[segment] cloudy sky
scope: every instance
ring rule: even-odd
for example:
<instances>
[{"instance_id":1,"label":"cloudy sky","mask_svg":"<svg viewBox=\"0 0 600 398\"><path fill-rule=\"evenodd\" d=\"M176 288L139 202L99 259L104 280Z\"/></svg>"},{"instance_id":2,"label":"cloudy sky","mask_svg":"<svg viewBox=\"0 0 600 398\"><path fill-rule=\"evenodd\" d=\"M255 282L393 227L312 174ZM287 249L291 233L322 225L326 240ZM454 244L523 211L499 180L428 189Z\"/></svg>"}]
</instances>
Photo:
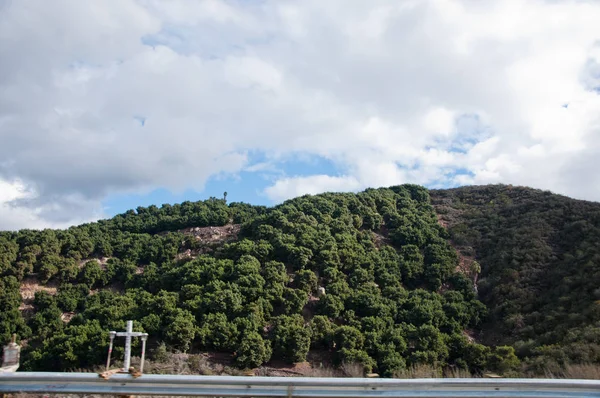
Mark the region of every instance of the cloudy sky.
<instances>
[{"instance_id":1,"label":"cloudy sky","mask_svg":"<svg viewBox=\"0 0 600 398\"><path fill-rule=\"evenodd\" d=\"M167 1L151 0L0 0L0 229L62 227L111 215L142 205L197 200L229 192L229 200L271 205L301 194L328 191L351 191L410 182L436 187L502 182L535 187L589 200L600 200L600 1L516 0L489 1L467 0L293 0Z\"/></svg>"}]
</instances>

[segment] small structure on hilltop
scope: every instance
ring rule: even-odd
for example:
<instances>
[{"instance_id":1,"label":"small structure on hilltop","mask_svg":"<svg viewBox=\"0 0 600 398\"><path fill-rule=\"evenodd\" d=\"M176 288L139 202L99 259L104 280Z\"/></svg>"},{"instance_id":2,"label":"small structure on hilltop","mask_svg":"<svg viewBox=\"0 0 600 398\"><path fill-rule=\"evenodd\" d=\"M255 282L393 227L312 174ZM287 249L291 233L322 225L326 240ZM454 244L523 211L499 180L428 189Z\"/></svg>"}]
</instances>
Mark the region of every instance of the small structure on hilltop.
<instances>
[{"instance_id":1,"label":"small structure on hilltop","mask_svg":"<svg viewBox=\"0 0 600 398\"><path fill-rule=\"evenodd\" d=\"M20 362L20 356L21 346L16 343L16 334L13 334L11 343L5 346L3 350L3 357L2 366L0 369L0 373L10 372L14 372L18 369Z\"/></svg>"},{"instance_id":2,"label":"small structure on hilltop","mask_svg":"<svg viewBox=\"0 0 600 398\"><path fill-rule=\"evenodd\" d=\"M108 379L113 373L129 373L138 378L143 372L145 357L145 351L148 334L140 332L133 332L133 321L127 321L126 327L126 331L120 332L110 331L110 341L106 367L106 371L99 376ZM109 370L113 345L114 337L125 337L125 348L123 369ZM142 348L140 368L138 372L130 366L131 362L131 349L132 337L140 337L142 341Z\"/></svg>"}]
</instances>

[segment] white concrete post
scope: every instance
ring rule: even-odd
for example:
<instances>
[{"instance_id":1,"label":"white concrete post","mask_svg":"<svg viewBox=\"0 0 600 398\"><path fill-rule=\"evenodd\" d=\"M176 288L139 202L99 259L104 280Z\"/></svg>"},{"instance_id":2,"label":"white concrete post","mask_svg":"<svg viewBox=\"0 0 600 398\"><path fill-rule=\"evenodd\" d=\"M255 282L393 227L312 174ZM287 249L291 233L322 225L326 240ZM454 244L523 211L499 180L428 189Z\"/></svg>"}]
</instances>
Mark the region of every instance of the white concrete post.
<instances>
[{"instance_id":1,"label":"white concrete post","mask_svg":"<svg viewBox=\"0 0 600 398\"><path fill-rule=\"evenodd\" d=\"M110 331L110 341L108 355L106 366L106 370L108 371L109 369L112 351L113 349L113 345L114 339L116 336L116 332L112 331Z\"/></svg>"},{"instance_id":2,"label":"white concrete post","mask_svg":"<svg viewBox=\"0 0 600 398\"><path fill-rule=\"evenodd\" d=\"M9 372L14 372L18 369L20 362L20 352L21 348L16 342L16 334L13 334L11 343L3 348L3 358L2 365L0 368L0 373Z\"/></svg>"},{"instance_id":3,"label":"white concrete post","mask_svg":"<svg viewBox=\"0 0 600 398\"><path fill-rule=\"evenodd\" d=\"M131 339L133 331L133 321L127 321L126 332L125 352L124 365L124 371L128 371L130 367L131 355L131 344L132 340Z\"/></svg>"},{"instance_id":4,"label":"white concrete post","mask_svg":"<svg viewBox=\"0 0 600 398\"><path fill-rule=\"evenodd\" d=\"M148 336L149 335L145 333L141 336L142 344L141 362L140 367L140 373L143 373L145 357L146 343Z\"/></svg>"}]
</instances>

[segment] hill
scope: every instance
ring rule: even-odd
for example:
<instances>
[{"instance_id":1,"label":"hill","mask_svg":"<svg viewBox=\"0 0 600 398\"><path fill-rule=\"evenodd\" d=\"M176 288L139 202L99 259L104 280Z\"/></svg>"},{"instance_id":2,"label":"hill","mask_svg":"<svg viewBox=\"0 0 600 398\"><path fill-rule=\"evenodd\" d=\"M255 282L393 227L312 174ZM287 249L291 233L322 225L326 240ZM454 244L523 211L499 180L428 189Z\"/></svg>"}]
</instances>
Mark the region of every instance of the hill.
<instances>
[{"instance_id":1,"label":"hill","mask_svg":"<svg viewBox=\"0 0 600 398\"><path fill-rule=\"evenodd\" d=\"M600 204L578 201L544 192L507 186L469 187L431 192L411 184L357 193L332 193L299 197L271 209L212 198L203 202L141 207L113 218L62 230L0 232L0 340L6 341L14 331L26 342L23 368L35 370L87 368L104 362L108 344L107 330L122 329L129 318L151 335L153 344L162 341L174 350L221 352L241 368L255 367L269 361L301 362L311 353L323 353L336 364L355 363L388 377L412 366L453 367L480 373L486 370L509 374L523 370L515 351L529 368L538 371L571 363L600 362L597 331L598 241Z\"/></svg>"},{"instance_id":2,"label":"hill","mask_svg":"<svg viewBox=\"0 0 600 398\"><path fill-rule=\"evenodd\" d=\"M482 270L478 283L479 297L490 310L489 317L481 332L481 341L491 344L511 344L521 358L529 358L529 366L540 372L544 369L557 369L569 363L600 363L600 203L575 200L548 192L519 187L497 185L491 186L467 187L449 190L431 191L432 202L442 221L447 227L453 244L465 258L477 258Z\"/></svg>"}]
</instances>

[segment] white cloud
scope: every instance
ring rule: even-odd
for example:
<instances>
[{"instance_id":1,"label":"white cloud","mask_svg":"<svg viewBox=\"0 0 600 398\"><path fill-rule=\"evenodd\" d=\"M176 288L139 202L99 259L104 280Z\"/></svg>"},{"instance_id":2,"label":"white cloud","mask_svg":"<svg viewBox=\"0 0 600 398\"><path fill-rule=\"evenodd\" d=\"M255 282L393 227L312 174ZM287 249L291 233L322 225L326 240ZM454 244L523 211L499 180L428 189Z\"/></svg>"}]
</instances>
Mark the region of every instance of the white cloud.
<instances>
[{"instance_id":1,"label":"white cloud","mask_svg":"<svg viewBox=\"0 0 600 398\"><path fill-rule=\"evenodd\" d=\"M14 230L26 228L33 229L40 229L46 227L50 221L53 227L60 228L65 228L75 223L82 223L94 220L101 216L101 212L97 209L85 207L81 200L81 197L63 197L61 203L39 203L36 199L37 195L29 190L21 181L15 181L11 182L0 180L0 214L1 226L3 230ZM51 217L44 217L51 213L65 213L68 209L70 216L64 219L54 219ZM37 203L39 205L27 206L19 206L19 203L30 201Z\"/></svg>"},{"instance_id":2,"label":"white cloud","mask_svg":"<svg viewBox=\"0 0 600 398\"><path fill-rule=\"evenodd\" d=\"M454 122L456 115L452 112L442 107L438 107L430 110L424 115L423 122L423 129L429 133L437 134L441 134L448 135L453 131L454 127Z\"/></svg>"},{"instance_id":3,"label":"white cloud","mask_svg":"<svg viewBox=\"0 0 600 398\"><path fill-rule=\"evenodd\" d=\"M10 205L10 202L16 199L26 196L25 189L22 184L14 183L13 184L0 180L0 220L2 220L2 229L13 230L23 228L38 228L43 224L36 216L35 211L31 211L30 209L16 208Z\"/></svg>"},{"instance_id":4,"label":"white cloud","mask_svg":"<svg viewBox=\"0 0 600 398\"><path fill-rule=\"evenodd\" d=\"M324 192L346 192L361 189L361 185L355 177L345 176L313 175L314 176L302 177L284 178L280 179L273 185L266 189L266 194L271 198L275 200L281 201L305 194L316 194Z\"/></svg>"},{"instance_id":5,"label":"white cloud","mask_svg":"<svg viewBox=\"0 0 600 398\"><path fill-rule=\"evenodd\" d=\"M2 2L0 13L0 181L18 181L28 194L0 201L15 221L0 221L0 227L56 225L97 217L101 200L111 193L144 192L158 187L201 189L210 176L244 170L263 173L271 168L251 165L247 154L257 151L268 155L260 162L266 166L297 152L325 158L336 164L341 176L281 174L265 192L273 200L326 190L354 190L366 187L411 182L434 185L499 182L529 185L587 199L600 199L600 179L593 170L600 153L600 3L589 1L508 0L500 2L481 2L470 0L382 1L266 1L260 2L123 0L78 2L74 0Z\"/></svg>"}]
</instances>

